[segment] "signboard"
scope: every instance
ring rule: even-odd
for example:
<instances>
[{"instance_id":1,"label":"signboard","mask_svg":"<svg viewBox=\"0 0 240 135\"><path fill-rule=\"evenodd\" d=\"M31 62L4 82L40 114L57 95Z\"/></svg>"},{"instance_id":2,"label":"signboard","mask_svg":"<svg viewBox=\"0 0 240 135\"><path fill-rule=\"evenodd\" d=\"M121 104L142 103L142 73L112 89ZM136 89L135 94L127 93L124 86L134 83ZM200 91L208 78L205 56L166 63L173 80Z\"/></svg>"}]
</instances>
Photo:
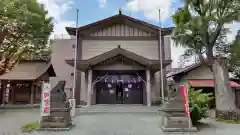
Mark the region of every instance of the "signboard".
<instances>
[{"instance_id":1,"label":"signboard","mask_svg":"<svg viewBox=\"0 0 240 135\"><path fill-rule=\"evenodd\" d=\"M49 116L50 114L50 97L51 85L48 83L43 83L42 91L41 100L41 116Z\"/></svg>"},{"instance_id":2,"label":"signboard","mask_svg":"<svg viewBox=\"0 0 240 135\"><path fill-rule=\"evenodd\" d=\"M186 85L182 84L181 83L180 87L182 95L184 98L184 105L186 116L189 117L190 116L189 111L188 98L188 85L184 84Z\"/></svg>"}]
</instances>

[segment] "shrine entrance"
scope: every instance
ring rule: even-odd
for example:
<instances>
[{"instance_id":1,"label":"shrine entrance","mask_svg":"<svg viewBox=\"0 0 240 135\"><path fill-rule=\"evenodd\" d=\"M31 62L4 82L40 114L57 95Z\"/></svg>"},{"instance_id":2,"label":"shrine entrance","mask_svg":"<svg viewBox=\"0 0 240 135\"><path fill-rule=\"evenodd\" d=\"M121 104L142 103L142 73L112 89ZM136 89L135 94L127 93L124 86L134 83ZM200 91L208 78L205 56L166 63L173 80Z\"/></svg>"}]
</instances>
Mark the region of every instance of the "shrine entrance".
<instances>
[{"instance_id":1,"label":"shrine entrance","mask_svg":"<svg viewBox=\"0 0 240 135\"><path fill-rule=\"evenodd\" d=\"M135 71L131 70L133 71L96 71L94 72L96 76L103 76L106 74L105 78L100 81L96 83L95 87L96 97L96 104L143 104L144 102L144 96L146 95L144 92L144 84L143 80L145 71Z\"/></svg>"},{"instance_id":2,"label":"shrine entrance","mask_svg":"<svg viewBox=\"0 0 240 135\"><path fill-rule=\"evenodd\" d=\"M151 81L154 81L155 76L153 76L159 69L159 60L152 60L139 55L124 49L119 46L118 47L109 51L93 57L88 59L81 60L77 60L77 64L76 68L80 71L84 72L85 76L80 76L83 78L80 84L84 84L81 90L83 101L88 106L96 104L144 104L151 107L152 95L155 91L151 87ZM163 67L164 67L171 63L171 60L163 60ZM74 66L74 60L65 60L69 65Z\"/></svg>"}]
</instances>

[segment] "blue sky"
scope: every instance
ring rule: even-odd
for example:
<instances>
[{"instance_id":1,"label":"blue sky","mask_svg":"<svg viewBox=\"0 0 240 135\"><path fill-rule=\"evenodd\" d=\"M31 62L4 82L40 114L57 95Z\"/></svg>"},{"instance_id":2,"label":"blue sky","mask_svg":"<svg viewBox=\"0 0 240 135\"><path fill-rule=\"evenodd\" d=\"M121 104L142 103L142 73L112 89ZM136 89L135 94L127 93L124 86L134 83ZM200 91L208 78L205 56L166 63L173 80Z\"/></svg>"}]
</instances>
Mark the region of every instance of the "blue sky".
<instances>
[{"instance_id":1,"label":"blue sky","mask_svg":"<svg viewBox=\"0 0 240 135\"><path fill-rule=\"evenodd\" d=\"M127 8L127 4L126 0L108 0L106 4L102 5L101 4L100 0L74 0L72 8L67 12L65 14L63 18L66 20L70 20L74 21L76 18L76 9L79 9L79 21L80 25L85 25L96 21L101 19L109 17L114 15L118 13L119 8L122 8L123 13L126 15L130 15L130 12L131 10ZM155 19L150 19L145 16L143 11L134 11L136 12L131 12L131 16L138 19L143 20L150 23L157 25L159 24L157 20ZM162 22L162 26L165 27L173 26L172 20L170 15L169 14L168 18L163 20ZM176 2L173 5L172 3L172 8L171 10L177 9L178 8L180 4Z\"/></svg>"},{"instance_id":2,"label":"blue sky","mask_svg":"<svg viewBox=\"0 0 240 135\"><path fill-rule=\"evenodd\" d=\"M44 4L46 9L50 16L54 17L54 31L52 36L57 38L61 37L69 37L65 29L66 26L71 27L76 27L76 9L79 9L79 26L82 26L117 14L119 9L122 8L122 12L126 15L130 15L135 18L139 19L152 24L159 25L158 21L159 17L158 10L161 9L161 27L169 27L174 26L171 17L174 12L180 7L182 7L182 3L179 2L182 0L38 0L38 2ZM176 47L172 42L171 47L173 63L173 67L177 67L180 55L184 53L184 48ZM228 36L230 42L235 36L237 31L240 27L239 23L234 23L225 26L229 28L233 31Z\"/></svg>"},{"instance_id":3,"label":"blue sky","mask_svg":"<svg viewBox=\"0 0 240 135\"><path fill-rule=\"evenodd\" d=\"M173 26L171 17L174 12L181 6L180 0L38 0L39 2L44 4L46 8L49 12L49 16L54 17L55 23L55 27L54 32L60 34L66 34L66 31L64 31L64 26L75 26L76 14L76 9L79 9L79 25L82 26L117 14L120 7L125 15L130 15L135 18L157 25L159 25L158 20L158 10L161 9L161 23L162 27L168 27Z\"/></svg>"}]
</instances>

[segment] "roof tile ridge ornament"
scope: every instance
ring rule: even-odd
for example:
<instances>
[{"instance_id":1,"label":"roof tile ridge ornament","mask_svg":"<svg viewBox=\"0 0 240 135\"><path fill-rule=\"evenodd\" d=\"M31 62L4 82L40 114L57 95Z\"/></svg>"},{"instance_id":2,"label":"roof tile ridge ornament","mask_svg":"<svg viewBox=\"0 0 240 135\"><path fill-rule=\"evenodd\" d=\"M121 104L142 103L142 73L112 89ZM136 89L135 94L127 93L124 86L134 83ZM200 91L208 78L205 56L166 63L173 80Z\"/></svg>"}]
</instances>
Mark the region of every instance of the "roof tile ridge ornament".
<instances>
[{"instance_id":1,"label":"roof tile ridge ornament","mask_svg":"<svg viewBox=\"0 0 240 135\"><path fill-rule=\"evenodd\" d=\"M122 15L122 10L123 9L119 8L119 15Z\"/></svg>"},{"instance_id":2,"label":"roof tile ridge ornament","mask_svg":"<svg viewBox=\"0 0 240 135\"><path fill-rule=\"evenodd\" d=\"M118 45L118 48L121 48L121 45Z\"/></svg>"}]
</instances>

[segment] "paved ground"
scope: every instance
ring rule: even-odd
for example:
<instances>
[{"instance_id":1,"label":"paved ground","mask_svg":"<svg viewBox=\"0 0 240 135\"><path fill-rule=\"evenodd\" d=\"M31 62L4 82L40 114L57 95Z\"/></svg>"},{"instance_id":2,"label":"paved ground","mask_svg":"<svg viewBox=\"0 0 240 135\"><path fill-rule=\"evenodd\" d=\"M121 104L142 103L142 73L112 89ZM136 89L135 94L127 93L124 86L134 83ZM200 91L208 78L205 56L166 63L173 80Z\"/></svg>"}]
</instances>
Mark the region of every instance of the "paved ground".
<instances>
[{"instance_id":1,"label":"paved ground","mask_svg":"<svg viewBox=\"0 0 240 135\"><path fill-rule=\"evenodd\" d=\"M161 116L157 114L153 113L130 113L124 112L126 113L97 113L78 116L73 120L76 124L75 128L68 132L50 132L32 133L29 135L164 135L160 129L159 124L161 120ZM5 135L2 133L11 133L13 135L20 135L20 126L28 122L37 120L39 113L39 109L32 109L30 110L17 110L2 114L0 112L0 131L1 131L0 135ZM215 122L211 120L205 120L206 123L203 127L202 131L192 134L193 135L240 135L240 125L224 124Z\"/></svg>"},{"instance_id":2,"label":"paved ground","mask_svg":"<svg viewBox=\"0 0 240 135\"><path fill-rule=\"evenodd\" d=\"M20 127L25 124L39 119L40 112L39 109L12 109L14 110L10 110L6 111L0 110L0 135L19 135L20 133Z\"/></svg>"}]
</instances>

